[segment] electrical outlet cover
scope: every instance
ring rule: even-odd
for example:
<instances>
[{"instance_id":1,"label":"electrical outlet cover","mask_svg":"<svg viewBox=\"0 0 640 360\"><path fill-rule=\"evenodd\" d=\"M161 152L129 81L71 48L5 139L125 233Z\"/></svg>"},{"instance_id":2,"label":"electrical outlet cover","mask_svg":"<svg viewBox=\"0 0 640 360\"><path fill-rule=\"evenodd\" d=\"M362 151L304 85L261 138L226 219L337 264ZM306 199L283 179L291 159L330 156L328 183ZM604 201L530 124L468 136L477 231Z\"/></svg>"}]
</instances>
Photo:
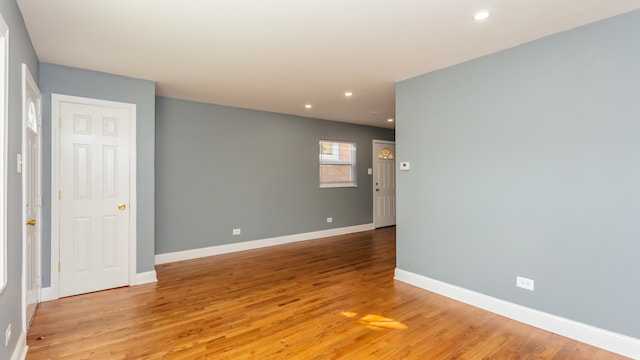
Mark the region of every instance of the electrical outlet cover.
<instances>
[{"instance_id":1,"label":"electrical outlet cover","mask_svg":"<svg viewBox=\"0 0 640 360\"><path fill-rule=\"evenodd\" d=\"M534 280L518 276L517 275L516 282L516 286L525 289L532 291L534 291Z\"/></svg>"}]
</instances>

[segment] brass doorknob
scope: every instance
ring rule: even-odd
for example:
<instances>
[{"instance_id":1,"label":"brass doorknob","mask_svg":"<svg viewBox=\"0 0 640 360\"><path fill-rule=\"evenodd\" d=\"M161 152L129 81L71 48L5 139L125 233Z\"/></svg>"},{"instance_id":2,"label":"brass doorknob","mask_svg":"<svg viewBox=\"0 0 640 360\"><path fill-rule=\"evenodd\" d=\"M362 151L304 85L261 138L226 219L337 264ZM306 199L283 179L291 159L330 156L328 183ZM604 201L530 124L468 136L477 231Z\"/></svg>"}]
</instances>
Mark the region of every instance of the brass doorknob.
<instances>
[{"instance_id":1,"label":"brass doorknob","mask_svg":"<svg viewBox=\"0 0 640 360\"><path fill-rule=\"evenodd\" d=\"M121 203L117 205L118 209L122 211L126 209L126 205L123 203Z\"/></svg>"},{"instance_id":2,"label":"brass doorknob","mask_svg":"<svg viewBox=\"0 0 640 360\"><path fill-rule=\"evenodd\" d=\"M29 219L26 223L26 225L31 226L35 226L36 224L36 220L34 219L30 220Z\"/></svg>"}]
</instances>

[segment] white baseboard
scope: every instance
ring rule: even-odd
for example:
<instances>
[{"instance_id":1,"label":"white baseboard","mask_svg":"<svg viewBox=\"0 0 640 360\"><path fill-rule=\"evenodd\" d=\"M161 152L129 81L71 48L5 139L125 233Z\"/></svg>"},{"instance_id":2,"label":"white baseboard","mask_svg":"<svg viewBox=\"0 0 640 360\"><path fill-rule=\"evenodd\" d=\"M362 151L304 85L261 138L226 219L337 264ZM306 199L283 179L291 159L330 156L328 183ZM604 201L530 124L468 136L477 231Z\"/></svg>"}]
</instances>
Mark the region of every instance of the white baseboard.
<instances>
[{"instance_id":1,"label":"white baseboard","mask_svg":"<svg viewBox=\"0 0 640 360\"><path fill-rule=\"evenodd\" d=\"M47 287L45 288L41 288L40 291L40 302L44 302L53 300L51 287Z\"/></svg>"},{"instance_id":2,"label":"white baseboard","mask_svg":"<svg viewBox=\"0 0 640 360\"><path fill-rule=\"evenodd\" d=\"M26 359L28 348L26 344L26 335L24 331L21 331L15 348L12 354L11 359L12 360L22 360Z\"/></svg>"},{"instance_id":3,"label":"white baseboard","mask_svg":"<svg viewBox=\"0 0 640 360\"><path fill-rule=\"evenodd\" d=\"M462 302L554 333L634 359L640 359L640 339L634 338L595 327L502 300L443 282L397 268L395 268L395 279Z\"/></svg>"},{"instance_id":4,"label":"white baseboard","mask_svg":"<svg viewBox=\"0 0 640 360\"><path fill-rule=\"evenodd\" d=\"M137 273L133 283L130 285L140 285L144 284L157 282L156 270L154 270L142 273Z\"/></svg>"},{"instance_id":5,"label":"white baseboard","mask_svg":"<svg viewBox=\"0 0 640 360\"><path fill-rule=\"evenodd\" d=\"M340 228L331 229L313 232L276 237L230 244L221 245L204 248L194 249L155 255L155 263L160 264L193 259L235 252L255 249L272 246L327 237L366 231L374 229L374 224L366 224Z\"/></svg>"}]
</instances>

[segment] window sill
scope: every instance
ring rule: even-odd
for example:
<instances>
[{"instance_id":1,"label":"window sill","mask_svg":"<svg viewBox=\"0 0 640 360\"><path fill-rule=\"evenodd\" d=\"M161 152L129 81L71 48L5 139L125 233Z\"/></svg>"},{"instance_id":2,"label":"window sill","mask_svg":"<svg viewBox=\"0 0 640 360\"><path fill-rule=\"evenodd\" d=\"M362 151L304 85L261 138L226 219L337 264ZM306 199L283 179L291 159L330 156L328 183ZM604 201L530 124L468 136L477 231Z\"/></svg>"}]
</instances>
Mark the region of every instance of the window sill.
<instances>
[{"instance_id":1,"label":"window sill","mask_svg":"<svg viewBox=\"0 0 640 360\"><path fill-rule=\"evenodd\" d=\"M320 184L319 188L356 188L357 186L356 184L346 183L336 183L334 184Z\"/></svg>"}]
</instances>

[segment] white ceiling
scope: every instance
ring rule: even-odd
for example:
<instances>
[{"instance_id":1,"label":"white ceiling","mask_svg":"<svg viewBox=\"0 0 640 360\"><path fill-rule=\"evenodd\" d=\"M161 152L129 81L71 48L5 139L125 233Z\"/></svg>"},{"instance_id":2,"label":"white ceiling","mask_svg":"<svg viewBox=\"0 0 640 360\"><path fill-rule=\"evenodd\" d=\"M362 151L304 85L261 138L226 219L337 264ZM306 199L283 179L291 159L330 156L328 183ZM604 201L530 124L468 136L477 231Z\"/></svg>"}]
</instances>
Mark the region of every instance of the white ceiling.
<instances>
[{"instance_id":1,"label":"white ceiling","mask_svg":"<svg viewBox=\"0 0 640 360\"><path fill-rule=\"evenodd\" d=\"M384 127L395 127L386 120L395 116L394 82L458 63L591 22L640 8L639 0L272 0L17 0L40 61L117 74L156 81L156 95L325 119ZM473 13L488 8L493 16L482 22L473 21ZM344 96L344 91L353 91L351 99ZM311 109L304 109L307 103L314 105Z\"/></svg>"}]
</instances>

